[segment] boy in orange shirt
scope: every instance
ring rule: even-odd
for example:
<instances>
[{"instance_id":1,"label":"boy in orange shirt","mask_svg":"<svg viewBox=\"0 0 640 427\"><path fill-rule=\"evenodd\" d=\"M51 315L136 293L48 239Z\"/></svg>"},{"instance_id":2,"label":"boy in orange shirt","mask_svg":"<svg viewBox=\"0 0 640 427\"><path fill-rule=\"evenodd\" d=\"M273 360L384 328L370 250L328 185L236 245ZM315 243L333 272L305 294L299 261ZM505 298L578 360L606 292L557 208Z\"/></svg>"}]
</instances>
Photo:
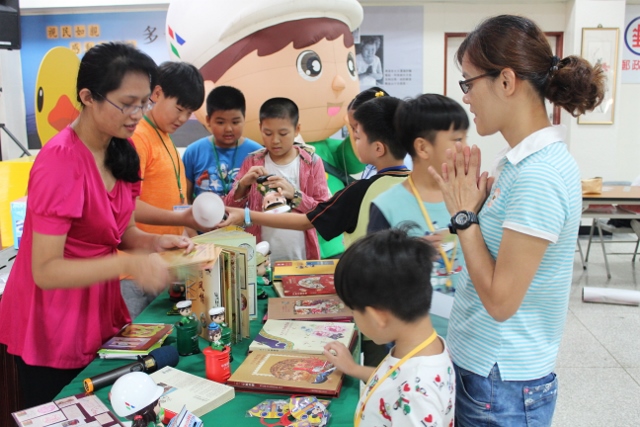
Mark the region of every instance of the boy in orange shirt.
<instances>
[{"instance_id":1,"label":"boy in orange shirt","mask_svg":"<svg viewBox=\"0 0 640 427\"><path fill-rule=\"evenodd\" d=\"M183 234L185 226L194 229L200 228L193 218L192 211L187 205L185 167L170 135L186 122L194 111L200 108L204 100L204 89L202 76L193 65L183 62L165 62L158 68L158 83L153 90L150 99L154 104L152 109L148 111L138 125L132 138L140 159L141 188L134 213L137 225L143 231L159 234ZM121 283L122 294L133 320L157 295L145 294L133 282L130 278L122 278Z\"/></svg>"}]
</instances>

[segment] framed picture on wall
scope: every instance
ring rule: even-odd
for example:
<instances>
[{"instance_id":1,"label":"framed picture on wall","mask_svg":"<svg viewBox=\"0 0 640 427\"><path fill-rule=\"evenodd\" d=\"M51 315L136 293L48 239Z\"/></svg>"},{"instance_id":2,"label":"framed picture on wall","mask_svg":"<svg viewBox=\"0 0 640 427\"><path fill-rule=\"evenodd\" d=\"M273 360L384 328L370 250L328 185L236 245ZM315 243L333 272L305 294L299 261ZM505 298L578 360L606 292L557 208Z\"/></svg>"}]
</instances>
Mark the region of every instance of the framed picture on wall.
<instances>
[{"instance_id":1,"label":"framed picture on wall","mask_svg":"<svg viewBox=\"0 0 640 427\"><path fill-rule=\"evenodd\" d=\"M614 118L615 94L617 67L618 36L619 32L619 28L599 28L583 28L582 33L582 45L581 56L595 66L599 65L604 72L606 77L605 86L605 93L602 103L592 111L578 117L578 124L613 124Z\"/></svg>"}]
</instances>

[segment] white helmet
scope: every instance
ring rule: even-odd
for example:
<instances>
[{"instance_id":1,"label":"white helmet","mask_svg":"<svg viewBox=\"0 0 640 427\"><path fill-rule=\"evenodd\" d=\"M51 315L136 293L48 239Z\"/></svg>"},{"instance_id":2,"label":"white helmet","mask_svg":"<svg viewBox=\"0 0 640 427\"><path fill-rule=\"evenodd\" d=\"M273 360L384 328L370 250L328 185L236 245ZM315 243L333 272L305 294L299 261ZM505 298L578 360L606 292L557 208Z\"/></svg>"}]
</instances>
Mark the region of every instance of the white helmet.
<instances>
[{"instance_id":1,"label":"white helmet","mask_svg":"<svg viewBox=\"0 0 640 427\"><path fill-rule=\"evenodd\" d=\"M114 410L118 416L125 417L137 413L160 398L164 391L163 387L158 386L152 378L147 374L143 372L133 372L124 375L115 382L109 394L109 398Z\"/></svg>"}]
</instances>

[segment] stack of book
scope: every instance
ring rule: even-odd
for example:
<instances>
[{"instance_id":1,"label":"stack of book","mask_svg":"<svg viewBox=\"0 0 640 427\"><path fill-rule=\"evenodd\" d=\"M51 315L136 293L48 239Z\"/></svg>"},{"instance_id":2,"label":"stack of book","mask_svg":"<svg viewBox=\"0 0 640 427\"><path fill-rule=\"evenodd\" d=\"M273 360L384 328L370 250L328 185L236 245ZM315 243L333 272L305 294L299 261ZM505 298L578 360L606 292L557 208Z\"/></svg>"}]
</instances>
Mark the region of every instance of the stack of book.
<instances>
[{"instance_id":1,"label":"stack of book","mask_svg":"<svg viewBox=\"0 0 640 427\"><path fill-rule=\"evenodd\" d=\"M270 298L267 317L270 319L313 320L344 321L352 320L351 310L346 307L336 294L334 279L334 273L338 260L301 260L297 261L279 261L274 264L274 289L281 298Z\"/></svg>"},{"instance_id":2,"label":"stack of book","mask_svg":"<svg viewBox=\"0 0 640 427\"><path fill-rule=\"evenodd\" d=\"M113 358L122 359L136 359L140 356L146 356L153 350L159 348L170 334L173 328L170 324L142 323L140 324L129 324L124 327L112 338L103 344L101 348L97 352L100 358L109 359Z\"/></svg>"}]
</instances>

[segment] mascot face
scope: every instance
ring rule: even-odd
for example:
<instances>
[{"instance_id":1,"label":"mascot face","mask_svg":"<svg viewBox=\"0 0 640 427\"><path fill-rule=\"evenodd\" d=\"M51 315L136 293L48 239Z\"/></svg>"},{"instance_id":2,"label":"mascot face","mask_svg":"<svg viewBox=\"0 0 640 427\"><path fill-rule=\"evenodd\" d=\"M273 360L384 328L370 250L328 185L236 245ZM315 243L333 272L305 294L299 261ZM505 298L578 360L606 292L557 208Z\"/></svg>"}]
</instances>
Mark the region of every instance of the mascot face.
<instances>
[{"instance_id":1,"label":"mascot face","mask_svg":"<svg viewBox=\"0 0 640 427\"><path fill-rule=\"evenodd\" d=\"M358 0L233 0L171 0L167 14L167 46L172 59L189 62L199 68L205 81L206 95L216 86L232 86L242 91L246 99L246 124L242 135L261 142L258 116L260 107L267 99L284 96L294 101L300 110L301 137L308 142L324 140L344 126L348 104L359 91L359 83L355 61L355 51L351 34L362 22L363 10ZM206 127L206 105L195 114Z\"/></svg>"},{"instance_id":2,"label":"mascot face","mask_svg":"<svg viewBox=\"0 0 640 427\"><path fill-rule=\"evenodd\" d=\"M295 49L291 44L276 53L260 58L255 51L246 56L230 68L215 85L226 85L238 88L244 93L247 103L244 135L254 140L261 141L258 112L261 105L267 100L274 97L285 97L293 100L298 106L300 113L301 134L305 141L316 141L324 139L335 133L344 125L348 104L359 91L359 84L355 67L355 53L353 47L348 48L344 46L343 37L331 41L324 39L313 45L300 49ZM213 88L211 81L208 86Z\"/></svg>"}]
</instances>

